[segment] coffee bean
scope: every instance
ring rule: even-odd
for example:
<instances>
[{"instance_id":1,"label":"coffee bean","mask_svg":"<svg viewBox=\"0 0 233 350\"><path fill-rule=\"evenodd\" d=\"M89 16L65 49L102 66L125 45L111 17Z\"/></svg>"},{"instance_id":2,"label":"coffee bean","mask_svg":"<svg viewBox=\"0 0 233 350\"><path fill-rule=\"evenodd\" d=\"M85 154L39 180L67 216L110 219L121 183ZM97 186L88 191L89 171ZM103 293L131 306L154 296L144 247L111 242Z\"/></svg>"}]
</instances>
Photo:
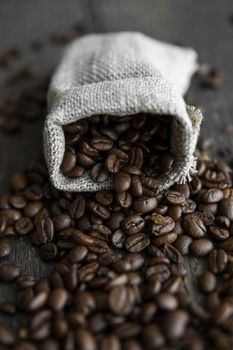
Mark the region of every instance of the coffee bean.
<instances>
[{"instance_id":1,"label":"coffee bean","mask_svg":"<svg viewBox=\"0 0 233 350\"><path fill-rule=\"evenodd\" d=\"M177 299L172 295L164 292L158 295L157 300L158 307L163 310L170 311L172 311L176 309L178 305Z\"/></svg>"},{"instance_id":2,"label":"coffee bean","mask_svg":"<svg viewBox=\"0 0 233 350\"><path fill-rule=\"evenodd\" d=\"M22 209L26 206L27 202L25 198L21 196L14 195L13 197L12 195L9 199L10 204L16 209Z\"/></svg>"},{"instance_id":3,"label":"coffee bean","mask_svg":"<svg viewBox=\"0 0 233 350\"><path fill-rule=\"evenodd\" d=\"M115 174L114 173L113 180L113 186L117 193L118 192L123 192L128 190L130 186L131 182L131 178L130 177L127 173L123 172L119 172Z\"/></svg>"},{"instance_id":4,"label":"coffee bean","mask_svg":"<svg viewBox=\"0 0 233 350\"><path fill-rule=\"evenodd\" d=\"M129 235L137 234L138 233L144 228L145 224L145 222L141 216L136 214L133 214L128 216L123 220L122 225L122 227L125 233Z\"/></svg>"},{"instance_id":5,"label":"coffee bean","mask_svg":"<svg viewBox=\"0 0 233 350\"><path fill-rule=\"evenodd\" d=\"M215 308L213 312L213 319L216 324L221 325L231 316L233 312L233 308L232 303L226 301L222 303Z\"/></svg>"},{"instance_id":6,"label":"coffee bean","mask_svg":"<svg viewBox=\"0 0 233 350\"><path fill-rule=\"evenodd\" d=\"M202 291L206 293L209 293L214 291L216 287L216 283L217 283L215 275L211 272L209 271L205 271L199 276L198 281L199 286Z\"/></svg>"},{"instance_id":7,"label":"coffee bean","mask_svg":"<svg viewBox=\"0 0 233 350\"><path fill-rule=\"evenodd\" d=\"M77 246L70 250L70 251L67 256L68 260L72 263L77 263L81 261L87 256L88 250L85 246Z\"/></svg>"},{"instance_id":8,"label":"coffee bean","mask_svg":"<svg viewBox=\"0 0 233 350\"><path fill-rule=\"evenodd\" d=\"M144 344L146 349L151 350L158 348L164 345L165 341L165 339L159 326L155 323L151 323L145 327L142 334L142 338L143 344Z\"/></svg>"},{"instance_id":9,"label":"coffee bean","mask_svg":"<svg viewBox=\"0 0 233 350\"><path fill-rule=\"evenodd\" d=\"M193 241L191 245L191 251L194 256L199 257L203 257L207 255L212 251L214 247L212 242L210 240L206 239L198 239L194 241Z\"/></svg>"},{"instance_id":10,"label":"coffee bean","mask_svg":"<svg viewBox=\"0 0 233 350\"><path fill-rule=\"evenodd\" d=\"M15 209L9 209L2 211L2 216L5 217L6 221L8 225L14 225L16 221L20 219L22 216L21 212ZM5 225L5 223L2 224Z\"/></svg>"},{"instance_id":11,"label":"coffee bean","mask_svg":"<svg viewBox=\"0 0 233 350\"><path fill-rule=\"evenodd\" d=\"M54 235L54 228L53 221L49 218L44 218L46 219L41 218L37 220L36 227L36 238L38 242L42 244L48 242L52 240Z\"/></svg>"},{"instance_id":12,"label":"coffee bean","mask_svg":"<svg viewBox=\"0 0 233 350\"><path fill-rule=\"evenodd\" d=\"M14 281L19 277L21 270L20 266L15 264L4 264L0 266L0 281L2 282L9 283Z\"/></svg>"},{"instance_id":13,"label":"coffee bean","mask_svg":"<svg viewBox=\"0 0 233 350\"><path fill-rule=\"evenodd\" d=\"M172 190L165 192L165 199L166 199L168 203L175 205L178 205L184 203L186 198L185 197L183 194L177 191L170 191Z\"/></svg>"},{"instance_id":14,"label":"coffee bean","mask_svg":"<svg viewBox=\"0 0 233 350\"><path fill-rule=\"evenodd\" d=\"M23 213L25 217L34 218L37 213L41 210L43 206L41 201L34 201L32 202L27 204L24 209Z\"/></svg>"},{"instance_id":15,"label":"coffee bean","mask_svg":"<svg viewBox=\"0 0 233 350\"><path fill-rule=\"evenodd\" d=\"M21 276L17 278L17 287L20 289L24 289L29 288L34 286L36 282L34 277L29 275L23 275L25 276Z\"/></svg>"},{"instance_id":16,"label":"coffee bean","mask_svg":"<svg viewBox=\"0 0 233 350\"><path fill-rule=\"evenodd\" d=\"M68 300L68 294L66 290L62 288L56 288L58 289L54 289L50 294L48 302L49 307L53 310L57 312L63 310Z\"/></svg>"},{"instance_id":17,"label":"coffee bean","mask_svg":"<svg viewBox=\"0 0 233 350\"><path fill-rule=\"evenodd\" d=\"M118 173L119 171L123 166L125 164L128 162L128 155L124 152L118 149L113 149L111 151L106 159L105 164L107 170L111 173Z\"/></svg>"},{"instance_id":18,"label":"coffee bean","mask_svg":"<svg viewBox=\"0 0 233 350\"><path fill-rule=\"evenodd\" d=\"M27 185L27 181L28 183L26 176L24 174L20 173L17 173L13 175L11 179L12 186L14 189L14 190L18 191L23 190Z\"/></svg>"},{"instance_id":19,"label":"coffee bean","mask_svg":"<svg viewBox=\"0 0 233 350\"><path fill-rule=\"evenodd\" d=\"M74 219L80 219L83 215L85 211L85 199L82 197L77 197L71 204L69 210L70 216Z\"/></svg>"},{"instance_id":20,"label":"coffee bean","mask_svg":"<svg viewBox=\"0 0 233 350\"><path fill-rule=\"evenodd\" d=\"M100 343L100 350L110 350L108 349L115 350L120 350L121 348L120 340L119 339L116 335L112 334L108 334L110 335L105 335L102 339Z\"/></svg>"},{"instance_id":21,"label":"coffee bean","mask_svg":"<svg viewBox=\"0 0 233 350\"><path fill-rule=\"evenodd\" d=\"M10 346L14 344L16 340L16 338L12 330L7 326L3 324L0 324L0 344L8 346Z\"/></svg>"},{"instance_id":22,"label":"coffee bean","mask_svg":"<svg viewBox=\"0 0 233 350\"><path fill-rule=\"evenodd\" d=\"M190 245L192 244L192 238L189 236L185 235L181 234L183 235L178 236L177 240L175 242L175 247L177 248L181 255L185 256L189 254Z\"/></svg>"},{"instance_id":23,"label":"coffee bean","mask_svg":"<svg viewBox=\"0 0 233 350\"><path fill-rule=\"evenodd\" d=\"M34 227L33 223L31 219L26 217L22 217L16 222L15 227L16 231L20 234L23 235L28 234L31 230L32 232L33 227Z\"/></svg>"},{"instance_id":24,"label":"coffee bean","mask_svg":"<svg viewBox=\"0 0 233 350\"><path fill-rule=\"evenodd\" d=\"M58 249L56 245L52 243L47 243L40 247L40 256L43 261L50 261L54 260L57 255L58 251Z\"/></svg>"},{"instance_id":25,"label":"coffee bean","mask_svg":"<svg viewBox=\"0 0 233 350\"><path fill-rule=\"evenodd\" d=\"M145 198L141 198L134 202L133 206L135 211L138 213L147 213L152 211L156 208L157 204L157 202L156 198L152 198L146 197Z\"/></svg>"},{"instance_id":26,"label":"coffee bean","mask_svg":"<svg viewBox=\"0 0 233 350\"><path fill-rule=\"evenodd\" d=\"M135 295L133 289L129 287L123 286L119 286L112 288L112 289L109 294L109 306L112 312L118 315L124 316L129 314L133 309L135 305L136 300L135 299Z\"/></svg>"},{"instance_id":27,"label":"coffee bean","mask_svg":"<svg viewBox=\"0 0 233 350\"><path fill-rule=\"evenodd\" d=\"M0 259L3 259L7 257L11 254L12 248L12 246L10 240L6 238L0 238Z\"/></svg>"},{"instance_id":28,"label":"coffee bean","mask_svg":"<svg viewBox=\"0 0 233 350\"><path fill-rule=\"evenodd\" d=\"M209 232L213 238L214 237L217 240L226 240L229 236L229 231L227 229L219 227L215 225L210 225L209 228Z\"/></svg>"},{"instance_id":29,"label":"coffee bean","mask_svg":"<svg viewBox=\"0 0 233 350\"><path fill-rule=\"evenodd\" d=\"M42 308L45 304L48 298L48 294L47 291L42 291L35 296L33 298L30 302L27 307L29 311L35 311Z\"/></svg>"},{"instance_id":30,"label":"coffee bean","mask_svg":"<svg viewBox=\"0 0 233 350\"><path fill-rule=\"evenodd\" d=\"M94 182L96 182L100 183L106 181L108 177L108 174L104 168L103 164L99 163L98 163L94 165L91 170L91 177Z\"/></svg>"},{"instance_id":31,"label":"coffee bean","mask_svg":"<svg viewBox=\"0 0 233 350\"><path fill-rule=\"evenodd\" d=\"M219 215L222 215L228 217L232 222L233 218L233 198L225 198L223 199L222 199L219 205Z\"/></svg>"},{"instance_id":32,"label":"coffee bean","mask_svg":"<svg viewBox=\"0 0 233 350\"><path fill-rule=\"evenodd\" d=\"M126 240L125 243L125 247L128 251L133 252L139 252L145 249L150 243L150 238L145 234L141 233L137 233L137 234L130 235Z\"/></svg>"},{"instance_id":33,"label":"coffee bean","mask_svg":"<svg viewBox=\"0 0 233 350\"><path fill-rule=\"evenodd\" d=\"M166 281L170 276L170 272L167 266L162 264L158 264L158 265L151 266L147 269L146 274L147 278L150 280L155 280L157 279L162 282Z\"/></svg>"},{"instance_id":34,"label":"coffee bean","mask_svg":"<svg viewBox=\"0 0 233 350\"><path fill-rule=\"evenodd\" d=\"M186 234L190 235L193 238L200 238L205 236L207 231L205 226L203 222L200 217L194 214L189 214L185 216L183 220L183 226Z\"/></svg>"},{"instance_id":35,"label":"coffee bean","mask_svg":"<svg viewBox=\"0 0 233 350\"><path fill-rule=\"evenodd\" d=\"M62 163L60 168L63 173L66 174L71 171L74 167L76 163L76 156L73 149L71 147L65 151Z\"/></svg>"},{"instance_id":36,"label":"coffee bean","mask_svg":"<svg viewBox=\"0 0 233 350\"><path fill-rule=\"evenodd\" d=\"M223 198L223 192L221 190L217 189L213 188L215 189L212 189L206 190L201 193L201 201L203 201L205 203L215 203L220 202Z\"/></svg>"},{"instance_id":37,"label":"coffee bean","mask_svg":"<svg viewBox=\"0 0 233 350\"><path fill-rule=\"evenodd\" d=\"M54 217L53 220L53 222L55 230L60 231L64 230L70 227L71 225L71 217L67 214L64 213Z\"/></svg>"},{"instance_id":38,"label":"coffee bean","mask_svg":"<svg viewBox=\"0 0 233 350\"><path fill-rule=\"evenodd\" d=\"M225 251L221 249L215 249L209 254L208 261L209 268L213 273L218 274L224 271L227 265L228 259L227 255Z\"/></svg>"},{"instance_id":39,"label":"coffee bean","mask_svg":"<svg viewBox=\"0 0 233 350\"><path fill-rule=\"evenodd\" d=\"M97 350L97 346L96 341L92 333L85 329L80 329L75 332L75 336L77 349L84 350Z\"/></svg>"},{"instance_id":40,"label":"coffee bean","mask_svg":"<svg viewBox=\"0 0 233 350\"><path fill-rule=\"evenodd\" d=\"M132 202L132 197L130 193L128 192L117 192L116 195L116 200L119 204L121 207L125 208L129 208L131 206Z\"/></svg>"},{"instance_id":41,"label":"coffee bean","mask_svg":"<svg viewBox=\"0 0 233 350\"><path fill-rule=\"evenodd\" d=\"M176 340L184 336L189 318L189 317L186 311L180 309L167 314L162 317L161 322L162 330L166 338L172 341Z\"/></svg>"},{"instance_id":42,"label":"coffee bean","mask_svg":"<svg viewBox=\"0 0 233 350\"><path fill-rule=\"evenodd\" d=\"M151 217L152 224L151 225L151 231L153 235L158 236L168 233L174 229L175 225L175 223L171 217L167 216L163 216L159 214L153 214Z\"/></svg>"}]
</instances>

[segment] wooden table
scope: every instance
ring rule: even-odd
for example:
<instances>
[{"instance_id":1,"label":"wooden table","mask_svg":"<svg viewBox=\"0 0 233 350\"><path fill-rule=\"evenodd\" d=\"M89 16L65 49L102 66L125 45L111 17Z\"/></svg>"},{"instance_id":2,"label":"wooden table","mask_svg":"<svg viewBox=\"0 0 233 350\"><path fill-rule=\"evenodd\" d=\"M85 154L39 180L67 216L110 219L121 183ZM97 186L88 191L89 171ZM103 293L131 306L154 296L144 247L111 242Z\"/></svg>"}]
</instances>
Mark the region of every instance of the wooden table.
<instances>
[{"instance_id":1,"label":"wooden table","mask_svg":"<svg viewBox=\"0 0 233 350\"><path fill-rule=\"evenodd\" d=\"M233 14L233 0L201 0L105 0L33 0L0 0L0 54L13 45L17 45L23 52L21 63L32 62L40 71L42 75L55 66L59 59L62 48L58 46L46 45L42 52L36 54L29 50L28 46L31 41L38 38L48 43L48 39L51 34L58 31L67 29L75 23L84 24L88 32L104 32L125 30L132 31L140 31L158 39L174 43L178 42L195 48L199 54L200 62L207 62L222 69L224 74L224 82L222 87L217 90L200 89L197 82L193 82L188 95L189 102L197 102L204 106L204 114L205 118L202 127L202 134L215 138L214 152L217 148L225 146L233 147L232 133L227 135L221 131L224 125L233 121L233 48L232 44L233 34L233 21L230 23L230 18ZM10 176L16 171L24 169L25 165L37 158L42 144L42 135L43 121L24 124L21 132L13 136L1 134L0 139L0 189L1 193L7 192L10 181ZM28 241L17 239L14 244L14 255L8 260L22 264L23 270L37 276L45 275L50 266L41 262L38 257L35 249L31 247ZM16 298L16 291L12 285L0 285L0 301ZM193 259L190 263L190 276L187 287L192 288L191 280L197 273L200 267ZM0 75L1 97L12 92L6 89L4 82L8 73L1 69ZM0 322L15 324L20 320L0 314Z\"/></svg>"}]
</instances>

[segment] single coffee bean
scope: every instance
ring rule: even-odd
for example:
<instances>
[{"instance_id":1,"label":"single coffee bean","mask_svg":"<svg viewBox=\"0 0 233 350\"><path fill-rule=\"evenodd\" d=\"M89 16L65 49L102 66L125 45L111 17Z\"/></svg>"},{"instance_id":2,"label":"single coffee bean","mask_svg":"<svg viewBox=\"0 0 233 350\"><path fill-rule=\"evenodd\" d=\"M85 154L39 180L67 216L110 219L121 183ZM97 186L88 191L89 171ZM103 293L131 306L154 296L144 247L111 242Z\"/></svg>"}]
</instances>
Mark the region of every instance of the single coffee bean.
<instances>
[{"instance_id":1,"label":"single coffee bean","mask_svg":"<svg viewBox=\"0 0 233 350\"><path fill-rule=\"evenodd\" d=\"M172 191L170 190L165 193L165 199L166 199L168 203L175 205L178 205L184 203L186 198L185 197L183 194L177 191Z\"/></svg>"},{"instance_id":2,"label":"single coffee bean","mask_svg":"<svg viewBox=\"0 0 233 350\"><path fill-rule=\"evenodd\" d=\"M205 271L199 276L198 281L199 286L202 292L209 293L214 291L216 287L217 282L216 279L215 275L211 272L209 271Z\"/></svg>"},{"instance_id":3,"label":"single coffee bean","mask_svg":"<svg viewBox=\"0 0 233 350\"><path fill-rule=\"evenodd\" d=\"M34 201L29 203L28 203L25 207L23 211L23 213L25 217L34 218L37 213L42 209L43 205L41 201Z\"/></svg>"},{"instance_id":4,"label":"single coffee bean","mask_svg":"<svg viewBox=\"0 0 233 350\"><path fill-rule=\"evenodd\" d=\"M60 168L61 168L62 173L66 174L71 171L74 167L76 163L76 156L74 150L70 147L65 151L62 163Z\"/></svg>"},{"instance_id":5,"label":"single coffee bean","mask_svg":"<svg viewBox=\"0 0 233 350\"><path fill-rule=\"evenodd\" d=\"M26 206L27 202L25 198L21 196L17 195L12 195L14 196L10 196L9 201L12 206L16 209L22 209Z\"/></svg>"},{"instance_id":6,"label":"single coffee bean","mask_svg":"<svg viewBox=\"0 0 233 350\"><path fill-rule=\"evenodd\" d=\"M7 257L11 254L12 248L12 246L10 240L7 238L0 238L0 259L3 259Z\"/></svg>"},{"instance_id":7,"label":"single coffee bean","mask_svg":"<svg viewBox=\"0 0 233 350\"><path fill-rule=\"evenodd\" d=\"M158 236L168 233L174 229L175 225L175 223L171 217L167 216L163 216L159 214L153 214L151 217L151 222L152 220L151 227L151 231L153 235Z\"/></svg>"},{"instance_id":8,"label":"single coffee bean","mask_svg":"<svg viewBox=\"0 0 233 350\"><path fill-rule=\"evenodd\" d=\"M84 350L97 350L97 346L96 341L94 337L91 332L85 329L79 329L75 332L75 336L77 349Z\"/></svg>"},{"instance_id":9,"label":"single coffee bean","mask_svg":"<svg viewBox=\"0 0 233 350\"><path fill-rule=\"evenodd\" d=\"M67 257L71 264L77 263L81 261L87 256L88 250L85 246L80 246L82 245L78 246L77 246L70 250L67 256Z\"/></svg>"},{"instance_id":10,"label":"single coffee bean","mask_svg":"<svg viewBox=\"0 0 233 350\"><path fill-rule=\"evenodd\" d=\"M56 288L50 293L48 303L49 307L53 310L57 312L63 310L68 300L68 294L66 290L62 288Z\"/></svg>"},{"instance_id":11,"label":"single coffee bean","mask_svg":"<svg viewBox=\"0 0 233 350\"><path fill-rule=\"evenodd\" d=\"M21 267L19 265L13 264L4 264L0 266L0 281L2 282L9 283L15 281L19 276L21 271Z\"/></svg>"},{"instance_id":12,"label":"single coffee bean","mask_svg":"<svg viewBox=\"0 0 233 350\"><path fill-rule=\"evenodd\" d=\"M159 325L155 323L150 323L144 327L142 334L142 340L146 350L152 350L158 348L159 348L164 345L165 341L164 335L163 335ZM134 348L135 347L133 347L128 350L133 350ZM141 349L137 349L136 347L136 350L140 350Z\"/></svg>"},{"instance_id":13,"label":"single coffee bean","mask_svg":"<svg viewBox=\"0 0 233 350\"><path fill-rule=\"evenodd\" d=\"M130 235L126 240L125 243L125 247L128 251L133 252L139 252L145 249L150 243L150 238L145 234L141 233L137 233L137 234Z\"/></svg>"},{"instance_id":14,"label":"single coffee bean","mask_svg":"<svg viewBox=\"0 0 233 350\"><path fill-rule=\"evenodd\" d=\"M35 278L33 276L29 275L25 275L23 276L19 276L17 279L17 287L20 289L26 289L34 286L36 282Z\"/></svg>"},{"instance_id":15,"label":"single coffee bean","mask_svg":"<svg viewBox=\"0 0 233 350\"><path fill-rule=\"evenodd\" d=\"M119 171L123 166L125 164L128 162L128 155L124 152L122 150L116 149L112 149L106 159L105 164L106 169L111 173L118 173Z\"/></svg>"},{"instance_id":16,"label":"single coffee bean","mask_svg":"<svg viewBox=\"0 0 233 350\"><path fill-rule=\"evenodd\" d=\"M71 218L68 214L64 213L54 217L53 220L53 222L55 230L60 231L64 230L70 227L71 223Z\"/></svg>"},{"instance_id":17,"label":"single coffee bean","mask_svg":"<svg viewBox=\"0 0 233 350\"><path fill-rule=\"evenodd\" d=\"M233 307L232 303L225 301L227 302L223 302L214 309L213 314L213 321L218 325L222 325L233 313Z\"/></svg>"},{"instance_id":18,"label":"single coffee bean","mask_svg":"<svg viewBox=\"0 0 233 350\"><path fill-rule=\"evenodd\" d=\"M94 182L96 182L100 183L106 181L108 177L108 173L107 172L104 168L103 164L102 163L98 163L94 165L91 170L91 177Z\"/></svg>"},{"instance_id":19,"label":"single coffee bean","mask_svg":"<svg viewBox=\"0 0 233 350\"><path fill-rule=\"evenodd\" d=\"M208 260L208 264L209 268L213 273L218 274L224 271L227 265L228 261L228 257L225 251L221 249L214 249L209 255Z\"/></svg>"},{"instance_id":20,"label":"single coffee bean","mask_svg":"<svg viewBox=\"0 0 233 350\"><path fill-rule=\"evenodd\" d=\"M95 195L95 198L98 203L104 206L108 206L112 204L113 200L113 193L111 191L107 190L100 190L102 191L98 191Z\"/></svg>"},{"instance_id":21,"label":"single coffee bean","mask_svg":"<svg viewBox=\"0 0 233 350\"><path fill-rule=\"evenodd\" d=\"M177 301L176 297L171 294L163 292L157 296L157 303L159 308L163 310L170 311L172 311L176 309L178 305L178 301Z\"/></svg>"},{"instance_id":22,"label":"single coffee bean","mask_svg":"<svg viewBox=\"0 0 233 350\"><path fill-rule=\"evenodd\" d=\"M161 282L163 282L170 278L170 271L168 267L166 265L162 264L157 264L159 265L153 265L149 267L148 268L146 271L146 275L149 280L154 280L158 279Z\"/></svg>"},{"instance_id":23,"label":"single coffee bean","mask_svg":"<svg viewBox=\"0 0 233 350\"><path fill-rule=\"evenodd\" d=\"M151 198L147 197L143 198L141 198L134 202L133 206L134 210L138 213L147 213L152 211L156 208L157 204L157 202L156 198L152 197Z\"/></svg>"},{"instance_id":24,"label":"single coffee bean","mask_svg":"<svg viewBox=\"0 0 233 350\"><path fill-rule=\"evenodd\" d=\"M219 240L226 240L229 236L229 231L227 229L220 227L219 227L215 225L210 225L208 229L209 229L209 232L214 239Z\"/></svg>"},{"instance_id":25,"label":"single coffee bean","mask_svg":"<svg viewBox=\"0 0 233 350\"><path fill-rule=\"evenodd\" d=\"M136 299L135 301L135 296L134 292L132 288L128 286L118 286L111 289L109 296L109 306L111 311L117 315L125 316L129 314L133 309L135 305Z\"/></svg>"},{"instance_id":26,"label":"single coffee bean","mask_svg":"<svg viewBox=\"0 0 233 350\"><path fill-rule=\"evenodd\" d=\"M15 227L16 231L20 234L23 235L28 234L31 230L32 232L33 227L34 227L33 223L31 219L26 217L22 217L16 222Z\"/></svg>"},{"instance_id":27,"label":"single coffee bean","mask_svg":"<svg viewBox=\"0 0 233 350\"><path fill-rule=\"evenodd\" d=\"M6 218L7 225L14 225L16 221L20 219L22 216L21 212L19 210L13 209L6 209L8 210L3 210L1 214L2 216ZM4 224L5 226L5 223Z\"/></svg>"},{"instance_id":28,"label":"single coffee bean","mask_svg":"<svg viewBox=\"0 0 233 350\"><path fill-rule=\"evenodd\" d=\"M70 216L74 219L79 219L84 215L85 209L85 199L82 197L77 197L71 204L69 208L69 212Z\"/></svg>"},{"instance_id":29,"label":"single coffee bean","mask_svg":"<svg viewBox=\"0 0 233 350\"><path fill-rule=\"evenodd\" d=\"M123 192L128 190L130 186L131 182L131 178L130 178L129 174L128 174L124 172L119 172L115 174L114 173L113 180L113 185L114 189L118 192Z\"/></svg>"},{"instance_id":30,"label":"single coffee bean","mask_svg":"<svg viewBox=\"0 0 233 350\"><path fill-rule=\"evenodd\" d=\"M12 330L7 326L3 324L0 324L0 344L8 346L12 346L15 343L16 339L16 338Z\"/></svg>"},{"instance_id":31,"label":"single coffee bean","mask_svg":"<svg viewBox=\"0 0 233 350\"><path fill-rule=\"evenodd\" d=\"M24 189L27 185L28 181L26 176L24 175L26 174L20 173L16 173L12 176L11 181L11 183L14 190L19 191Z\"/></svg>"},{"instance_id":32,"label":"single coffee bean","mask_svg":"<svg viewBox=\"0 0 233 350\"><path fill-rule=\"evenodd\" d=\"M112 334L108 334L110 335L105 335L102 339L100 343L100 350L110 350L108 349L115 350L120 350L121 348L121 344L119 339L116 335Z\"/></svg>"},{"instance_id":33,"label":"single coffee bean","mask_svg":"<svg viewBox=\"0 0 233 350\"><path fill-rule=\"evenodd\" d=\"M223 198L219 204L219 215L221 215L225 216L231 220L232 222L233 218L233 198Z\"/></svg>"},{"instance_id":34,"label":"single coffee bean","mask_svg":"<svg viewBox=\"0 0 233 350\"><path fill-rule=\"evenodd\" d=\"M40 247L40 256L43 261L50 261L54 260L57 255L58 251L58 247L55 244L51 243L47 243Z\"/></svg>"},{"instance_id":35,"label":"single coffee bean","mask_svg":"<svg viewBox=\"0 0 233 350\"><path fill-rule=\"evenodd\" d=\"M125 208L129 208L131 206L132 202L132 197L130 193L128 192L117 192L116 195L116 200L119 204L121 207Z\"/></svg>"},{"instance_id":36,"label":"single coffee bean","mask_svg":"<svg viewBox=\"0 0 233 350\"><path fill-rule=\"evenodd\" d=\"M200 238L205 236L207 231L203 221L200 218L200 217L194 214L189 214L185 216L183 220L183 226L186 234L191 236L193 238Z\"/></svg>"},{"instance_id":37,"label":"single coffee bean","mask_svg":"<svg viewBox=\"0 0 233 350\"><path fill-rule=\"evenodd\" d=\"M122 227L125 233L129 235L137 234L138 233L143 229L145 225L145 221L144 220L140 215L136 214L131 214L124 219L122 223Z\"/></svg>"},{"instance_id":38,"label":"single coffee bean","mask_svg":"<svg viewBox=\"0 0 233 350\"><path fill-rule=\"evenodd\" d=\"M192 239L190 236L182 234L183 235L178 236L177 240L175 242L175 246L178 250L182 256L187 256L189 254L190 246L191 245L193 240Z\"/></svg>"},{"instance_id":39,"label":"single coffee bean","mask_svg":"<svg viewBox=\"0 0 233 350\"><path fill-rule=\"evenodd\" d=\"M162 330L165 336L168 340L173 341L178 339L184 336L189 319L188 313L184 310L180 309L169 313L162 316L161 322Z\"/></svg>"},{"instance_id":40,"label":"single coffee bean","mask_svg":"<svg viewBox=\"0 0 233 350\"><path fill-rule=\"evenodd\" d=\"M194 241L193 241L191 245L191 251L194 256L198 257L202 257L206 256L212 251L214 247L212 242L210 240L206 239L198 239Z\"/></svg>"},{"instance_id":41,"label":"single coffee bean","mask_svg":"<svg viewBox=\"0 0 233 350\"><path fill-rule=\"evenodd\" d=\"M125 240L127 237L125 233L124 234L123 230L119 229L117 230L113 233L111 240L112 240L112 242L113 246L117 248L123 248Z\"/></svg>"},{"instance_id":42,"label":"single coffee bean","mask_svg":"<svg viewBox=\"0 0 233 350\"><path fill-rule=\"evenodd\" d=\"M220 202L223 198L223 193L220 189L214 188L212 189L206 190L201 193L201 201L205 203L215 203Z\"/></svg>"}]
</instances>

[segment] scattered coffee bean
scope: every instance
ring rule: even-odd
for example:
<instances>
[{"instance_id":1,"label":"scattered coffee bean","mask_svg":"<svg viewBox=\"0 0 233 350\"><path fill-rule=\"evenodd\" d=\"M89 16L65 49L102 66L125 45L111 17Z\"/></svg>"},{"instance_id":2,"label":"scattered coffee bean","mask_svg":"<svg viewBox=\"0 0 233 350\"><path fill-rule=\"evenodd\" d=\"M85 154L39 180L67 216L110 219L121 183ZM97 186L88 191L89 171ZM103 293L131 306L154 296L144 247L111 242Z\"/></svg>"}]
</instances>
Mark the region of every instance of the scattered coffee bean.
<instances>
[{"instance_id":1,"label":"scattered coffee bean","mask_svg":"<svg viewBox=\"0 0 233 350\"><path fill-rule=\"evenodd\" d=\"M12 248L12 246L10 240L6 238L0 238L0 259L3 259L7 257L11 254Z\"/></svg>"}]
</instances>

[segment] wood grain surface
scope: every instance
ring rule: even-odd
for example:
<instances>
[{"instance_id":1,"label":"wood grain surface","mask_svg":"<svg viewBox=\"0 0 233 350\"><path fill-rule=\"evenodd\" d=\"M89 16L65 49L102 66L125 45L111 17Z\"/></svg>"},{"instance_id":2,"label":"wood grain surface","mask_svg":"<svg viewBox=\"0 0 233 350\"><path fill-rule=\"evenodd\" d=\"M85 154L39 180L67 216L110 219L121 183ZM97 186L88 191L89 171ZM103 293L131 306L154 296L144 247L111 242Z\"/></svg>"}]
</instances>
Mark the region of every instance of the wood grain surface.
<instances>
[{"instance_id":1,"label":"wood grain surface","mask_svg":"<svg viewBox=\"0 0 233 350\"><path fill-rule=\"evenodd\" d=\"M61 30L65 30L76 23L84 25L87 32L103 32L127 30L132 31L140 31L160 40L192 46L197 50L200 62L206 62L218 67L223 71L224 79L222 87L217 90L200 89L198 82L194 79L187 97L189 103L200 103L204 108L204 121L202 127L202 134L214 138L215 142L212 152L216 152L219 147L227 146L233 148L233 134L226 135L222 131L224 125L233 121L233 22L229 21L233 13L233 4L232 0L111 0L0 0L0 54L10 47L15 45L23 51L19 64L33 63L42 76L53 69L59 60L63 47L49 44L49 38L52 34ZM4 193L8 191L11 176L14 172L22 169L30 162L37 158L42 148L42 135L43 121L37 121L23 125L21 132L13 136L0 134L0 192ZM31 247L30 242L23 239L14 240L14 255L8 260L22 264L23 270L37 276L43 276L52 267L48 264L43 264L39 259L35 248ZM8 71L0 70L0 76L1 98L7 95L17 93L17 87L6 87L5 81ZM15 288L10 285L0 285L0 303L4 300L10 300L17 297ZM193 289L193 281L201 267L193 259L187 262L190 273L187 282L187 288ZM41 39L45 44L45 48L38 53L34 53L27 48L33 39ZM7 317L0 313L0 321L16 324L22 319Z\"/></svg>"}]
</instances>

